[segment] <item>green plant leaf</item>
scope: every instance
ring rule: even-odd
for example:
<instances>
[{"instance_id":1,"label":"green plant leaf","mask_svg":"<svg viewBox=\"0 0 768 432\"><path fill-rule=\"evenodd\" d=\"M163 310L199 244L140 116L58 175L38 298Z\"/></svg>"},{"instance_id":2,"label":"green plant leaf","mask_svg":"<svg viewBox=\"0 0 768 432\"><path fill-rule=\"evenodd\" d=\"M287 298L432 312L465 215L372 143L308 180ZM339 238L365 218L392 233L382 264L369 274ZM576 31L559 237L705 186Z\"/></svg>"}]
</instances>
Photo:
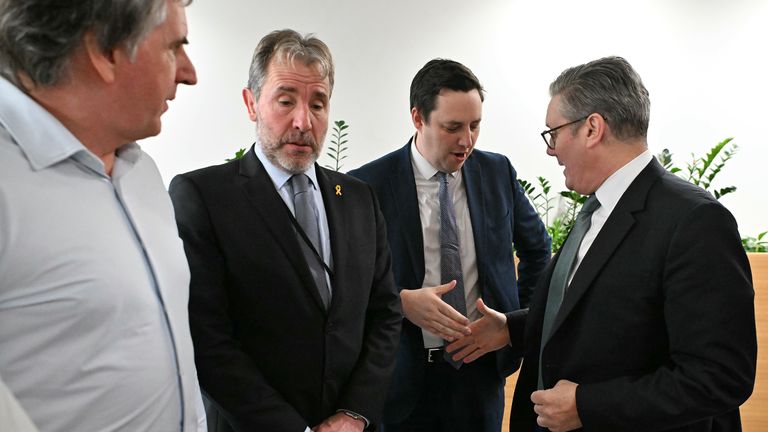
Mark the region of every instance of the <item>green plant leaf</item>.
<instances>
[{"instance_id":1,"label":"green plant leaf","mask_svg":"<svg viewBox=\"0 0 768 432\"><path fill-rule=\"evenodd\" d=\"M240 148L235 154L233 158L229 158L224 160L227 162L228 162L239 159L242 157L243 157L247 150L244 148Z\"/></svg>"}]
</instances>

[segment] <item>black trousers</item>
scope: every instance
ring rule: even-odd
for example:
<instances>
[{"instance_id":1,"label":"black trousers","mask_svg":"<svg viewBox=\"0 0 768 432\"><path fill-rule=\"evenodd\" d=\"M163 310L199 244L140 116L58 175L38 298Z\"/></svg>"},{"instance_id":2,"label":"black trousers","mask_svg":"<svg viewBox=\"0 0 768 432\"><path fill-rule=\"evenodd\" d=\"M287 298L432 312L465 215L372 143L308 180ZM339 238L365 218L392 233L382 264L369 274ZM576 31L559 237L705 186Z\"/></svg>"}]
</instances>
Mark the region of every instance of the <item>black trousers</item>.
<instances>
[{"instance_id":1,"label":"black trousers","mask_svg":"<svg viewBox=\"0 0 768 432\"><path fill-rule=\"evenodd\" d=\"M465 364L457 370L447 363L434 363L426 365L427 369L421 396L410 416L405 421L396 424L384 423L379 430L383 432L500 432L502 423L504 406L504 390L505 380L499 377L495 363L495 359L491 353L469 364Z\"/></svg>"}]
</instances>

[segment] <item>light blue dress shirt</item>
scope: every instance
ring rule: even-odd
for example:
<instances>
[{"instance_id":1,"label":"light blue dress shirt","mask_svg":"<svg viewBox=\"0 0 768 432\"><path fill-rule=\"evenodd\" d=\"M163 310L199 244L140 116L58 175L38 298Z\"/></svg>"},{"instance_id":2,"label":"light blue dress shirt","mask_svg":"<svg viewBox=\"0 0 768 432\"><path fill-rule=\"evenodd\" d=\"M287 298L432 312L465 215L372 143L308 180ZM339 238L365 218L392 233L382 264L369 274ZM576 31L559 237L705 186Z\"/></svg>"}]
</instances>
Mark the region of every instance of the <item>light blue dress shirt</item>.
<instances>
[{"instance_id":1,"label":"light blue dress shirt","mask_svg":"<svg viewBox=\"0 0 768 432\"><path fill-rule=\"evenodd\" d=\"M326 212L322 196L318 187L318 183L316 169L313 163L308 171L304 173L309 177L312 185L311 191L318 213L318 222L323 259L328 268L333 269L333 263L331 249L329 229ZM266 156L258 143L254 147L254 152L263 165L279 194L293 215L295 216L295 209L289 181L293 174L292 174L273 164ZM326 271L326 279L329 290L333 293L330 277Z\"/></svg>"},{"instance_id":2,"label":"light blue dress shirt","mask_svg":"<svg viewBox=\"0 0 768 432\"><path fill-rule=\"evenodd\" d=\"M0 376L40 431L193 431L205 425L187 316L189 270L174 219L173 209L154 162L133 142L118 150L111 178L106 175L101 160L85 148L55 117L9 82L0 77Z\"/></svg>"}]
</instances>

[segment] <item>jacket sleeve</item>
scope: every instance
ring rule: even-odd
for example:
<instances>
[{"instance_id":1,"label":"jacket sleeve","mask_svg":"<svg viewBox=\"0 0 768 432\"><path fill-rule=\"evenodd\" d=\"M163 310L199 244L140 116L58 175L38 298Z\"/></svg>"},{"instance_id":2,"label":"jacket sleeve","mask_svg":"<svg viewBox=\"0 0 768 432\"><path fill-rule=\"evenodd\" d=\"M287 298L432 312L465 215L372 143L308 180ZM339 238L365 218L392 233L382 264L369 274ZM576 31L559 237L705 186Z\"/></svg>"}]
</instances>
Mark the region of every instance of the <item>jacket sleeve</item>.
<instances>
[{"instance_id":1,"label":"jacket sleeve","mask_svg":"<svg viewBox=\"0 0 768 432\"><path fill-rule=\"evenodd\" d=\"M512 182L514 212L513 241L517 256L519 260L518 269L518 294L521 308L527 308L530 304L531 297L539 278L549 262L551 255L551 239L542 221L525 194L517 179L515 169L507 162L510 178Z\"/></svg>"},{"instance_id":2,"label":"jacket sleeve","mask_svg":"<svg viewBox=\"0 0 768 432\"><path fill-rule=\"evenodd\" d=\"M370 192L371 204L371 215L375 223L375 262L372 273L370 297L367 305L363 345L357 364L340 397L338 408L352 411L363 415L373 424L380 422L387 392L393 371L400 337L401 324L403 319L399 295L392 274L392 262L387 238L385 221L374 193L370 186L366 186Z\"/></svg>"}]
</instances>

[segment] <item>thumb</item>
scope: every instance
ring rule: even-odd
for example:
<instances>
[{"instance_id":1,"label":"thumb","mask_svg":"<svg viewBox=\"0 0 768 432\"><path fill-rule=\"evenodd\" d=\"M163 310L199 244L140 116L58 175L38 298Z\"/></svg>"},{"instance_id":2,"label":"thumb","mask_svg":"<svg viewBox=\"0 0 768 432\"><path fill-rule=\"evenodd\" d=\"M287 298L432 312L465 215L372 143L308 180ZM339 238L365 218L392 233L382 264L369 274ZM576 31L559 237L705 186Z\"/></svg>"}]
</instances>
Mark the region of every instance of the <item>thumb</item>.
<instances>
[{"instance_id":1,"label":"thumb","mask_svg":"<svg viewBox=\"0 0 768 432\"><path fill-rule=\"evenodd\" d=\"M441 295L451 290L455 287L457 283L456 280L453 280L449 282L435 287L435 292L436 294Z\"/></svg>"},{"instance_id":2,"label":"thumb","mask_svg":"<svg viewBox=\"0 0 768 432\"><path fill-rule=\"evenodd\" d=\"M478 311L479 312L484 316L489 314L489 310L488 308L483 301L482 298L478 298L476 302L476 306Z\"/></svg>"}]
</instances>

